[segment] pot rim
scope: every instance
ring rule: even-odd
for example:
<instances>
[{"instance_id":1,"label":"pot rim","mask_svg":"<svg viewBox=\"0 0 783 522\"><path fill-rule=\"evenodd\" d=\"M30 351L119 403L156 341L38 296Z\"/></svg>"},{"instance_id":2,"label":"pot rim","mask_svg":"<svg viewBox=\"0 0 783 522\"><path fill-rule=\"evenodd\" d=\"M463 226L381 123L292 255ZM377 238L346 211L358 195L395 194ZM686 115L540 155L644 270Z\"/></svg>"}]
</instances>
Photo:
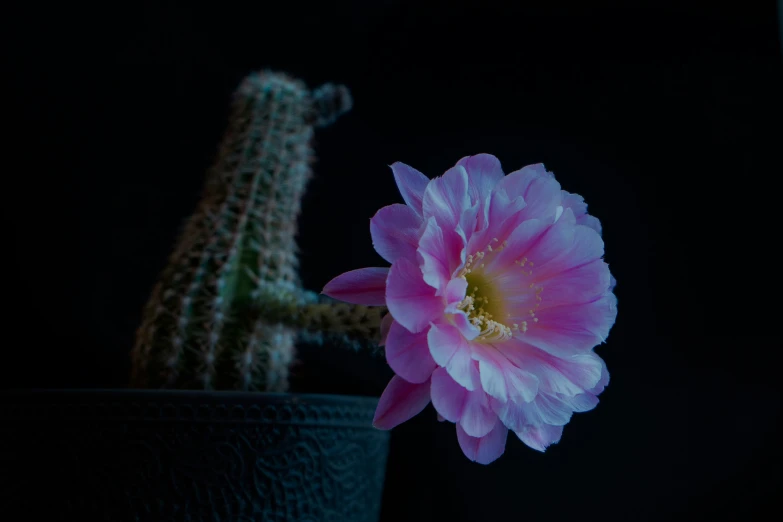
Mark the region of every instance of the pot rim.
<instances>
[{"instance_id":1,"label":"pot rim","mask_svg":"<svg viewBox=\"0 0 783 522\"><path fill-rule=\"evenodd\" d=\"M287 402L296 403L300 402L313 403L361 403L374 404L379 401L379 397L355 395L307 393L273 392L258 392L223 390L193 390L114 388L33 388L29 389L17 389L3 390L2 396L37 396L54 395L65 396L110 394L114 396L141 397L147 396L151 397L164 396L179 399L241 399L245 400L254 399L260 399L259 402Z\"/></svg>"}]
</instances>

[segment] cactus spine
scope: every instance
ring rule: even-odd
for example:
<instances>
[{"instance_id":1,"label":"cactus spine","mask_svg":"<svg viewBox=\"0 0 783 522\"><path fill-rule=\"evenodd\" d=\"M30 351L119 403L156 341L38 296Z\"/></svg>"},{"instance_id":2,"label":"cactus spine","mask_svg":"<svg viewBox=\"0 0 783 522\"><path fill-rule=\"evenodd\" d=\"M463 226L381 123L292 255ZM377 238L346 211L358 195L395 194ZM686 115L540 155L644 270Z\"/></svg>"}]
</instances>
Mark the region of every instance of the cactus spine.
<instances>
[{"instance_id":1,"label":"cactus spine","mask_svg":"<svg viewBox=\"0 0 783 522\"><path fill-rule=\"evenodd\" d=\"M314 126L326 125L350 108L351 100L347 88L328 84L312 92L303 84L284 75L265 72L247 76L235 93L229 125L215 165L208 174L201 202L185 226L184 232L147 304L132 353L131 385L135 387L285 391L288 387L288 370L294 358L294 345L298 333L328 330L348 334L378 327L381 312L348 305L351 311L338 312L313 294L302 290L297 272L296 224L302 196L311 175L312 152L310 144Z\"/></svg>"}]
</instances>

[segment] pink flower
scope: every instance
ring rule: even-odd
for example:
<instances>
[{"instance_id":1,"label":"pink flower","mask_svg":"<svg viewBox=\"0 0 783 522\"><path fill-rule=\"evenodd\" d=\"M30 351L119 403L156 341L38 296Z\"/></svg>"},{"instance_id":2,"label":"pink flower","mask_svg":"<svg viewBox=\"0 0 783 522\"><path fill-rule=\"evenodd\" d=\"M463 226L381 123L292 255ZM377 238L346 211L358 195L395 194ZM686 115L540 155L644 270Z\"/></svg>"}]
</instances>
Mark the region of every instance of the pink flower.
<instances>
[{"instance_id":1,"label":"pink flower","mask_svg":"<svg viewBox=\"0 0 783 522\"><path fill-rule=\"evenodd\" d=\"M591 411L609 380L606 365L592 349L606 339L616 317L615 282L602 258L604 251L599 220L589 215L582 197L565 191L542 164L531 165L504 176L499 160L488 153L463 158L442 176L432 180L399 161L390 167L406 205L395 204L379 209L369 225L375 249L392 267L359 269L342 274L327 284L322 293L350 303L388 306L389 312L381 326L387 360L395 374L381 397L374 421L376 427L387 430L417 415L431 401L440 419L455 423L459 444L467 458L486 465L503 454L509 429L528 446L540 451L558 441L573 412Z\"/></svg>"}]
</instances>

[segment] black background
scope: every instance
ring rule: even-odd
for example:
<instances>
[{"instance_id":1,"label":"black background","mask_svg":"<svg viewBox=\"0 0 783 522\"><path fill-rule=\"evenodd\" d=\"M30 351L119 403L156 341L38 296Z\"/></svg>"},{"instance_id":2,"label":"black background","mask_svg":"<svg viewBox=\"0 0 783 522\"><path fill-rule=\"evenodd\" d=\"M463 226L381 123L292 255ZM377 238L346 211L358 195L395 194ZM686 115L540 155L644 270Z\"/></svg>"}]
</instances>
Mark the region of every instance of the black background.
<instances>
[{"instance_id":1,"label":"black background","mask_svg":"<svg viewBox=\"0 0 783 522\"><path fill-rule=\"evenodd\" d=\"M394 431L381 520L526 521L777 519L781 492L780 407L780 193L776 183L783 172L783 62L774 2L613 4L601 2L476 2L472 8L459 3L379 0L312 4L299 2L209 3L194 6L136 2L99 3L85 8L11 7L4 14L4 117L3 210L6 313L0 367L3 387L125 387L129 370L128 355L142 308L185 217L193 210L226 123L229 95L246 73L265 68L286 71L315 86L327 81L345 83L354 92L354 110L316 137L317 162L300 221L301 270L306 287L317 290L343 270L384 264L371 248L369 219L380 206L400 201L388 165L399 160L435 177L464 155L486 152L498 155L507 173L529 163L544 162L567 190L582 194L603 225L607 260L618 281L619 315L607 344L598 348L613 377L596 411L574 416L559 444L540 455L510 436L505 456L486 468L463 458L452 425L437 423L432 408ZM297 376L304 389L378 395L391 374L382 361L304 350Z\"/></svg>"}]
</instances>

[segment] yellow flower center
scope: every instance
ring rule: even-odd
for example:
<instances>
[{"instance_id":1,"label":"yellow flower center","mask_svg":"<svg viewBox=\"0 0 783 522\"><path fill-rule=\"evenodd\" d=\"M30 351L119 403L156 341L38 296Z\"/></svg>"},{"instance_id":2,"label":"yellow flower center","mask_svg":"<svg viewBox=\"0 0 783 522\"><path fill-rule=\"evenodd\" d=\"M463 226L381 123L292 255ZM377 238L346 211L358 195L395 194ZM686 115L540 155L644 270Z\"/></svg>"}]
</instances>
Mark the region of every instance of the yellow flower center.
<instances>
[{"instance_id":1,"label":"yellow flower center","mask_svg":"<svg viewBox=\"0 0 783 522\"><path fill-rule=\"evenodd\" d=\"M506 313L502 296L492 282L486 278L483 270L485 258L503 250L507 245L506 240L493 248L492 243L497 243L498 239L494 237L492 241L484 250L468 255L465 266L458 275L466 280L468 284L465 298L458 304L458 308L466 312L469 321L481 331L476 340L487 341L496 341L509 339L517 332L525 333L528 328L528 320L508 325L499 320L504 317L511 318L510 314ZM536 305L528 311L532 322L537 323L538 319L535 315L535 310L540 306L542 287L531 283L529 288L535 290ZM526 276L532 276L532 262L528 262L527 257L514 261Z\"/></svg>"}]
</instances>

